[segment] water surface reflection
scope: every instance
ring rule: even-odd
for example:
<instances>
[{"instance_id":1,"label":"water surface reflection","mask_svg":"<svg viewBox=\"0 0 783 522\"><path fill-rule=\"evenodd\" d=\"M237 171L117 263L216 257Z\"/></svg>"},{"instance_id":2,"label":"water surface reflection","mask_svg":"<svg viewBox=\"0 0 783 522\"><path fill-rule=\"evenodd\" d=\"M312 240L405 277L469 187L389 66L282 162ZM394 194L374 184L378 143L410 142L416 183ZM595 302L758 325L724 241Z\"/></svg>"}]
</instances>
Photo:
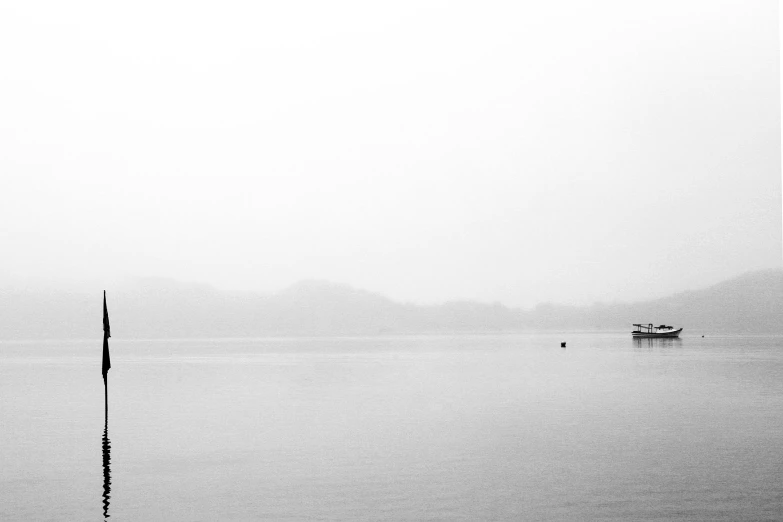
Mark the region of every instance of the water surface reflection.
<instances>
[{"instance_id":1,"label":"water surface reflection","mask_svg":"<svg viewBox=\"0 0 783 522\"><path fill-rule=\"evenodd\" d=\"M110 440L108 437L108 418L106 417L105 425L102 440L103 464L103 474L104 478L103 487L103 511L104 519L109 518L108 509L109 511L111 484L110 455L111 447Z\"/></svg>"},{"instance_id":2,"label":"water surface reflection","mask_svg":"<svg viewBox=\"0 0 783 522\"><path fill-rule=\"evenodd\" d=\"M681 339L677 338L634 338L633 340L635 348L645 348L650 350L656 348L669 348L677 346L680 346Z\"/></svg>"}]
</instances>

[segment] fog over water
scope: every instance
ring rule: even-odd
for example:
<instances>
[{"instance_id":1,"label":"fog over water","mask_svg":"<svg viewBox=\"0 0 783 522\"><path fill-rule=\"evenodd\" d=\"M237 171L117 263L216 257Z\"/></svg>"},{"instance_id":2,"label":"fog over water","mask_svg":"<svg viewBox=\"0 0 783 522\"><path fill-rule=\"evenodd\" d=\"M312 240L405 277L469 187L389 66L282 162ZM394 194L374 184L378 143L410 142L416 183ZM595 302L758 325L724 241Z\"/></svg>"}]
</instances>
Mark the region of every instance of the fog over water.
<instances>
[{"instance_id":1,"label":"fog over water","mask_svg":"<svg viewBox=\"0 0 783 522\"><path fill-rule=\"evenodd\" d=\"M363 2L211 3L142 1L124 5L95 2L11 2L0 9L0 103L0 244L0 285L109 286L125 276L159 276L206 283L222 289L275 292L305 278L327 279L379 292L395 300L424 303L466 298L526 307L544 301L580 304L602 301L649 299L713 284L745 272L781 265L781 203L777 2L769 1L671 1L653 2L396 2L382 6Z\"/></svg>"}]
</instances>

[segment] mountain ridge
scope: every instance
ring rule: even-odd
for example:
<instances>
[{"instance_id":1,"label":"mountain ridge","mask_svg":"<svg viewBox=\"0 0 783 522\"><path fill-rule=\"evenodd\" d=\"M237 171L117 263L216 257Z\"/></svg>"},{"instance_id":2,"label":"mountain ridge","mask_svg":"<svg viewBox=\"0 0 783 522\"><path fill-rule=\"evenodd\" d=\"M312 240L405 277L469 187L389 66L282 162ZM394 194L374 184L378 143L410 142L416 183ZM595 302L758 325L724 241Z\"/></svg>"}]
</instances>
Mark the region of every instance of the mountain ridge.
<instances>
[{"instance_id":1,"label":"mountain ridge","mask_svg":"<svg viewBox=\"0 0 783 522\"><path fill-rule=\"evenodd\" d=\"M178 338L365 335L484 332L488 333L542 330L630 330L632 323L663 323L685 327L684 333L783 333L783 269L770 269L747 273L702 289L683 291L664 298L632 303L600 303L588 306L577 306L542 303L531 309L511 308L496 302L491 304L472 301L451 301L436 305L422 305L396 302L383 295L343 284L316 280L303 280L273 295L218 290L208 285L187 283L161 278L144 278L124 290L109 290L109 305L113 334L118 338ZM101 299L85 293L29 291L0 289L0 339L48 339L91 338L101 331Z\"/></svg>"}]
</instances>

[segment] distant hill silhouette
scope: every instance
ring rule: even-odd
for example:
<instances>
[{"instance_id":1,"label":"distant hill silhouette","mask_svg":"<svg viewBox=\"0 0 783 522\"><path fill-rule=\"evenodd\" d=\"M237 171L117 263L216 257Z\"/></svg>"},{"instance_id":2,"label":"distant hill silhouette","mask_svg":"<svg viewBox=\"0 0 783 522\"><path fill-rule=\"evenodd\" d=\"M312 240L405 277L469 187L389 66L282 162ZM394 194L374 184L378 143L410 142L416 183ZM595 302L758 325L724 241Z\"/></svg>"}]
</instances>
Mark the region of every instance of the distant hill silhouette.
<instances>
[{"instance_id":1,"label":"distant hill silhouette","mask_svg":"<svg viewBox=\"0 0 783 522\"><path fill-rule=\"evenodd\" d=\"M530 310L467 301L425 306L395 302L381 295L344 285L318 281L303 281L275 295L220 291L207 285L187 284L160 278L140 279L127 289L107 290L113 338L199 338L277 336L317 336L481 332L508 332L530 330L630 330L632 323L638 322L684 326L684 334L725 333L783 333L783 270L767 270L747 274L705 289L690 291L647 302L602 304L583 307L542 304ZM102 294L89 295L67 292L0 290L0 338L48 338L52 339L101 337Z\"/></svg>"},{"instance_id":2,"label":"distant hill silhouette","mask_svg":"<svg viewBox=\"0 0 783 522\"><path fill-rule=\"evenodd\" d=\"M637 303L599 304L587 307L572 307L546 304L537 306L530 315L531 323L540 328L617 329L627 329L634 323L649 323L681 326L685 328L683 333L702 334L713 332L730 333L783 333L783 270L766 270L746 274L704 289L683 292L655 300Z\"/></svg>"}]
</instances>

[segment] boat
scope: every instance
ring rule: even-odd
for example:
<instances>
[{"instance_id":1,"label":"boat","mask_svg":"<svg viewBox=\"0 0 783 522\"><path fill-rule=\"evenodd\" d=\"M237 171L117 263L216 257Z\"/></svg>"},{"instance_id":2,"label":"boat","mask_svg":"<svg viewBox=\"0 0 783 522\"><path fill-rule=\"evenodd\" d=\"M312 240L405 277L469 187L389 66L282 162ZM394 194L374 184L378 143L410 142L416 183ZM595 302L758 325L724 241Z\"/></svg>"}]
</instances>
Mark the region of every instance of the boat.
<instances>
[{"instance_id":1,"label":"boat","mask_svg":"<svg viewBox=\"0 0 783 522\"><path fill-rule=\"evenodd\" d=\"M682 330L682 328L676 329L674 327L665 325L655 326L651 323L646 325L642 324L634 324L635 329L632 333L633 338L677 338Z\"/></svg>"}]
</instances>

